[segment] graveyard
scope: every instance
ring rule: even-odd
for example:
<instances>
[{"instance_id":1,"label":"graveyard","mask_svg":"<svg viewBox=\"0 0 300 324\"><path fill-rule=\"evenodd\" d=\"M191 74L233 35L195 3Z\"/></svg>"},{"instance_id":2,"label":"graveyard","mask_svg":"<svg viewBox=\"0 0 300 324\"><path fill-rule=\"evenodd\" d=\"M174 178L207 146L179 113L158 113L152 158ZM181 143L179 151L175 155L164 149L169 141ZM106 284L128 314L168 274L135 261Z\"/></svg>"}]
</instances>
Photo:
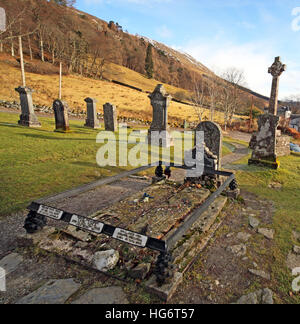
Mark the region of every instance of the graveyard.
<instances>
[{"instance_id":1,"label":"graveyard","mask_svg":"<svg viewBox=\"0 0 300 324\"><path fill-rule=\"evenodd\" d=\"M100 49L86 56L73 50L67 61L65 47L56 58L56 50L52 49L52 63L46 59L40 30L38 43L42 64L32 52L30 33L24 35L10 36L0 51L0 78L3 84L0 90L0 181L0 304L54 304L159 305L254 304L299 304L300 242L300 155L298 151L300 142L298 101L279 101L281 87L288 70L285 60L278 56L264 69L271 85L270 98L249 89L243 81L244 73L234 68L219 76L185 53L167 54L154 41L124 32L119 24L111 21L104 31L98 26L99 37L117 34L114 39L121 42L127 37L146 49L145 75L129 64L107 63L104 57L93 78L86 71L93 71ZM72 46L81 50L88 34L78 31ZM161 76L168 58L185 68L168 67L168 79ZM76 11L74 7L66 3L50 2L52 8ZM181 88L183 80L177 81L178 76L194 87ZM15 60L14 47L18 40L19 57ZM190 71L201 73L192 80ZM155 49L159 58L151 59ZM29 47L31 53L24 53L24 47ZM153 71L155 63L161 71ZM139 47L133 49L139 57ZM100 80L96 78L102 66Z\"/></svg>"}]
</instances>

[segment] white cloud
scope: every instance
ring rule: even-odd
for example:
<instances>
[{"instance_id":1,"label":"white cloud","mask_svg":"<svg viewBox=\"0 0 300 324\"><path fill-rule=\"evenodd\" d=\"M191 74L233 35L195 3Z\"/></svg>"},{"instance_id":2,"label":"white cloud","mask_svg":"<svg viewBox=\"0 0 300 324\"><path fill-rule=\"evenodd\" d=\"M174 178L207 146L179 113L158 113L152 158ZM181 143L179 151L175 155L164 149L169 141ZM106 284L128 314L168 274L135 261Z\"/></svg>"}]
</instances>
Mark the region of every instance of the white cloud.
<instances>
[{"instance_id":1,"label":"white cloud","mask_svg":"<svg viewBox=\"0 0 300 324\"><path fill-rule=\"evenodd\" d=\"M244 71L246 77L246 81L250 89L264 95L269 96L271 89L272 78L267 69L272 65L275 56L279 56L277 50L271 44L256 42L258 43L235 44L230 42L210 41L205 41L190 41L183 49L209 68L217 72L231 67L235 67ZM280 82L280 89L279 94L280 98L295 93L300 92L300 66L291 62L283 62L287 63L288 69L282 76Z\"/></svg>"}]
</instances>

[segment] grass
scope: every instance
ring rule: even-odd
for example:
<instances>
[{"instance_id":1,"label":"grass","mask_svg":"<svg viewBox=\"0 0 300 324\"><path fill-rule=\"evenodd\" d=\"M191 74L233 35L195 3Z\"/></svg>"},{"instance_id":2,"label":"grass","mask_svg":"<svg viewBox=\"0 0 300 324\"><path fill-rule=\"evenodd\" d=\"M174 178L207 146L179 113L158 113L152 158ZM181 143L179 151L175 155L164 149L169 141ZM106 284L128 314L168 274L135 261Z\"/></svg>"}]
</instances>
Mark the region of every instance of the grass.
<instances>
[{"instance_id":1,"label":"grass","mask_svg":"<svg viewBox=\"0 0 300 324\"><path fill-rule=\"evenodd\" d=\"M276 233L275 237L273 250L271 251L272 261L270 265L272 272L273 279L272 284L275 290L279 295L281 302L286 303L300 303L300 295L289 296L292 289L292 282L295 277L292 277L291 272L286 265L287 256L297 242L293 241L292 234L293 230L300 232L300 155L292 155L290 156L279 158L281 165L280 169L276 171L268 169L251 166L247 166L248 157L236 163L244 166L243 169L237 172L237 177L240 187L261 197L270 200L274 202L276 210L272 226ZM280 183L283 187L278 190L271 189L269 186L272 182Z\"/></svg>"},{"instance_id":2,"label":"grass","mask_svg":"<svg viewBox=\"0 0 300 324\"><path fill-rule=\"evenodd\" d=\"M80 185L94 181L100 178L114 175L132 167L110 167L100 168L96 162L96 154L101 145L96 143L96 137L99 131L83 128L84 120L70 120L70 125L72 132L66 134L54 132L55 125L54 118L38 117L43 127L35 129L17 126L19 115L10 113L0 113L0 134L1 138L0 155L0 177L1 181L0 192L0 216L8 215L22 209L33 200L52 194L61 192ZM230 150L224 147L223 154L229 154ZM171 148L171 161L174 156L174 150ZM149 171L153 174L153 170Z\"/></svg>"}]
</instances>

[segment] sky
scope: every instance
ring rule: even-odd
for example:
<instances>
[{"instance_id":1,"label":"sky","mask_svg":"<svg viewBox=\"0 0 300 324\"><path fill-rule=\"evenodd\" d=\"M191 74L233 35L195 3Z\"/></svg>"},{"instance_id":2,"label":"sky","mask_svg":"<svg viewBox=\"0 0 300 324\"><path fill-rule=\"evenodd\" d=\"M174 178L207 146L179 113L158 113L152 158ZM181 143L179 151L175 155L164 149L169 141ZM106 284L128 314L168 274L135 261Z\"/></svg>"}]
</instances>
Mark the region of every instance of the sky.
<instances>
[{"instance_id":1,"label":"sky","mask_svg":"<svg viewBox=\"0 0 300 324\"><path fill-rule=\"evenodd\" d=\"M244 71L248 88L266 96L270 96L272 77L267 71L276 56L280 56L283 63L287 65L287 71L283 73L280 79L279 95L280 99L293 95L300 94L300 0L77 0L76 8L106 21L113 21L117 22L130 33L145 36L187 53L209 68L218 73L228 68L235 67Z\"/></svg>"}]
</instances>

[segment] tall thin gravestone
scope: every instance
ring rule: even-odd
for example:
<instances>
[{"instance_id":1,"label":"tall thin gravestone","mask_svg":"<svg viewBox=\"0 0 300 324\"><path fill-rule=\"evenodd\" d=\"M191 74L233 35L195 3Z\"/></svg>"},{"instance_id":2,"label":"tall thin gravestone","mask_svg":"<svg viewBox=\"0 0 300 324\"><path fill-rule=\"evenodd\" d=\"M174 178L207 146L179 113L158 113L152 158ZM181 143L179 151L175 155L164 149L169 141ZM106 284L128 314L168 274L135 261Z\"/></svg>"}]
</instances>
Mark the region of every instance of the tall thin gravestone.
<instances>
[{"instance_id":1,"label":"tall thin gravestone","mask_svg":"<svg viewBox=\"0 0 300 324\"><path fill-rule=\"evenodd\" d=\"M153 119L148 134L148 139L150 144L158 144L159 146L170 147L172 144L172 139L169 133L168 120L168 108L172 99L172 98L166 91L163 85L159 84L155 89L153 93L149 95L153 109ZM155 143L155 134L160 134L159 143Z\"/></svg>"},{"instance_id":2,"label":"tall thin gravestone","mask_svg":"<svg viewBox=\"0 0 300 324\"><path fill-rule=\"evenodd\" d=\"M70 131L68 113L68 107L66 103L60 100L55 100L53 104L53 108L55 115L55 121L56 127L55 131L62 132L66 132Z\"/></svg>"},{"instance_id":3,"label":"tall thin gravestone","mask_svg":"<svg viewBox=\"0 0 300 324\"><path fill-rule=\"evenodd\" d=\"M268 70L268 71L273 77L271 94L268 112L258 117L258 132L253 135L250 144L250 148L253 149L252 156L248 161L249 165L253 164L271 167L276 169L280 166L276 158L280 155L286 155L278 151L277 144L278 143L282 142L281 132L277 130L279 123L279 116L277 116L278 104L279 78L284 71L286 71L286 66L280 61L280 57L276 57L274 63ZM288 146L285 143L284 146Z\"/></svg>"},{"instance_id":4,"label":"tall thin gravestone","mask_svg":"<svg viewBox=\"0 0 300 324\"><path fill-rule=\"evenodd\" d=\"M113 105L109 103L107 103L103 106L104 114L105 130L107 131L116 132L118 127L117 116L117 111L116 106Z\"/></svg>"},{"instance_id":5,"label":"tall thin gravestone","mask_svg":"<svg viewBox=\"0 0 300 324\"><path fill-rule=\"evenodd\" d=\"M85 125L85 127L89 127L95 129L96 129L100 128L100 124L98 119L97 116L97 111L96 106L97 100L92 98L86 98L85 101L87 104L87 117Z\"/></svg>"},{"instance_id":6,"label":"tall thin gravestone","mask_svg":"<svg viewBox=\"0 0 300 324\"><path fill-rule=\"evenodd\" d=\"M24 87L19 87L15 89L19 94L20 96L21 112L20 119L17 123L22 126L33 127L41 127L41 125L38 120L38 119L35 114L33 105L32 96L33 90L27 87L22 86Z\"/></svg>"}]
</instances>

